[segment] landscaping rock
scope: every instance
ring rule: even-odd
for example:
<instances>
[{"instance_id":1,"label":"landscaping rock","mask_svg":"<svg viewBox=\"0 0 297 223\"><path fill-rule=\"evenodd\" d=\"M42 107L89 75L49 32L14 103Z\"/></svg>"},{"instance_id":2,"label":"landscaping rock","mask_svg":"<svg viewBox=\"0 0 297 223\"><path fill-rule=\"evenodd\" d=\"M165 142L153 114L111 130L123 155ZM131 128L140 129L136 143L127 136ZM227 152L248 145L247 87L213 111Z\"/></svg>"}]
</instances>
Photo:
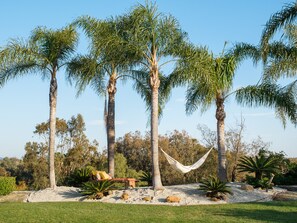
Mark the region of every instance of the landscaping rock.
<instances>
[{"instance_id":1,"label":"landscaping rock","mask_svg":"<svg viewBox=\"0 0 297 223\"><path fill-rule=\"evenodd\" d=\"M147 197L143 197L142 200L146 201L150 201L154 198L150 196L145 196Z\"/></svg>"},{"instance_id":2,"label":"landscaping rock","mask_svg":"<svg viewBox=\"0 0 297 223\"><path fill-rule=\"evenodd\" d=\"M174 196L169 196L166 198L166 202L173 203L179 203L181 199L180 197Z\"/></svg>"},{"instance_id":3,"label":"landscaping rock","mask_svg":"<svg viewBox=\"0 0 297 223\"><path fill-rule=\"evenodd\" d=\"M241 184L241 189L247 191L254 191L254 187L252 185L244 184L242 186Z\"/></svg>"},{"instance_id":4,"label":"landscaping rock","mask_svg":"<svg viewBox=\"0 0 297 223\"><path fill-rule=\"evenodd\" d=\"M216 202L222 200L216 197L211 197L210 199L211 201L215 201Z\"/></svg>"},{"instance_id":5,"label":"landscaping rock","mask_svg":"<svg viewBox=\"0 0 297 223\"><path fill-rule=\"evenodd\" d=\"M128 201L129 196L127 192L124 192L121 197L121 199L126 201L127 199Z\"/></svg>"},{"instance_id":6,"label":"landscaping rock","mask_svg":"<svg viewBox=\"0 0 297 223\"><path fill-rule=\"evenodd\" d=\"M280 201L286 201L297 200L297 192L292 192L288 191L286 192L282 192L278 193L273 196L273 200Z\"/></svg>"}]
</instances>

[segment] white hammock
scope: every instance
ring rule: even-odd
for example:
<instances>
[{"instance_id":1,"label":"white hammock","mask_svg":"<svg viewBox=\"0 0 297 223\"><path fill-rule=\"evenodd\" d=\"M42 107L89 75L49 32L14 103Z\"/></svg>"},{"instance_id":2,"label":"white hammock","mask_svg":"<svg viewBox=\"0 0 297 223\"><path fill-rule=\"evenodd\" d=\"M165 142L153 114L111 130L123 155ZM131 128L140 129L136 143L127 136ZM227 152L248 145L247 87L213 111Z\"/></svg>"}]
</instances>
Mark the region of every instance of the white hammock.
<instances>
[{"instance_id":1,"label":"white hammock","mask_svg":"<svg viewBox=\"0 0 297 223\"><path fill-rule=\"evenodd\" d=\"M183 165L179 162L170 156L164 151L161 149L170 165L177 170L183 173L187 173L191 171L192 170L199 168L205 161L207 157L213 148L213 146L204 156L200 158L197 162L190 166L185 166Z\"/></svg>"}]
</instances>

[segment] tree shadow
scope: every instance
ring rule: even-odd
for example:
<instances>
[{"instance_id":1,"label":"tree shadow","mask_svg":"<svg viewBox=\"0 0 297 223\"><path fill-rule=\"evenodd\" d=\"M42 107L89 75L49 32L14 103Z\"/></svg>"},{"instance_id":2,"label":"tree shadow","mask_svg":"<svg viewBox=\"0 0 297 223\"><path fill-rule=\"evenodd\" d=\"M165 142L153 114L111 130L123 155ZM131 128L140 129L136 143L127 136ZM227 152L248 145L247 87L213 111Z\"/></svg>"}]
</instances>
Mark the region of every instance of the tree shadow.
<instances>
[{"instance_id":1,"label":"tree shadow","mask_svg":"<svg viewBox=\"0 0 297 223\"><path fill-rule=\"evenodd\" d=\"M292 222L297 223L297 202L268 202L264 203L251 203L256 206L256 208L252 206L251 207L243 205L244 206L234 206L234 209L223 209L218 213L213 213L216 215L235 217L241 220L248 222L252 220L262 221L266 222L283 223L285 222L288 223Z\"/></svg>"}]
</instances>

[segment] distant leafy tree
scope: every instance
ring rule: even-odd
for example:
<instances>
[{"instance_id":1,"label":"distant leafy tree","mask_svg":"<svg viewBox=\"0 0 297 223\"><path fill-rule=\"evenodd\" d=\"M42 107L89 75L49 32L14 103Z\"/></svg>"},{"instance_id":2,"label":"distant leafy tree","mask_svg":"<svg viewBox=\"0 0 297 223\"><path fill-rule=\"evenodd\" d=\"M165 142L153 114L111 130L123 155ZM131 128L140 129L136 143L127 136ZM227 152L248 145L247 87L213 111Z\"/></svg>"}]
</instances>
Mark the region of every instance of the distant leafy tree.
<instances>
[{"instance_id":1,"label":"distant leafy tree","mask_svg":"<svg viewBox=\"0 0 297 223\"><path fill-rule=\"evenodd\" d=\"M35 142L27 142L25 148L25 154L23 158L23 166L24 170L22 178L31 189L37 190L46 188L49 186L48 169L47 170L48 162L46 156L47 147L44 147L44 145L39 144Z\"/></svg>"},{"instance_id":2,"label":"distant leafy tree","mask_svg":"<svg viewBox=\"0 0 297 223\"><path fill-rule=\"evenodd\" d=\"M55 169L54 161L55 145L56 123L57 89L58 91L57 78L57 73L62 67L66 66L74 52L78 39L78 33L70 26L67 27L59 30L55 30L39 27L33 30L32 35L30 36L28 41L24 42L20 40L11 40L9 44L1 50L0 55L1 64L0 75L0 87L4 85L8 80L17 78L26 74L34 74L39 72L42 78L50 77L50 82L49 99L50 113L49 117L50 123L49 146L49 168L50 188L56 188Z\"/></svg>"}]
</instances>

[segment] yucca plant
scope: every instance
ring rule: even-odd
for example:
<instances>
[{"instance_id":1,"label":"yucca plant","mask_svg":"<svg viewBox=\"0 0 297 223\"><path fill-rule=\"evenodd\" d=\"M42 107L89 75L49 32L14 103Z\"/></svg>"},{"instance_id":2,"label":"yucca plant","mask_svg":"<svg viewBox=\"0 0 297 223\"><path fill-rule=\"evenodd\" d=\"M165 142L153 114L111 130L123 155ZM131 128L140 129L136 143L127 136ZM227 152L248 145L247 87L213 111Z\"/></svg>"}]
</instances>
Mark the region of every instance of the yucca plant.
<instances>
[{"instance_id":1,"label":"yucca plant","mask_svg":"<svg viewBox=\"0 0 297 223\"><path fill-rule=\"evenodd\" d=\"M84 195L88 195L89 198L96 199L100 199L104 196L105 192L108 192L110 188L114 185L114 181L104 180L102 181L90 181L83 183L82 189L80 192Z\"/></svg>"},{"instance_id":2,"label":"yucca plant","mask_svg":"<svg viewBox=\"0 0 297 223\"><path fill-rule=\"evenodd\" d=\"M72 174L70 174L69 178L67 179L67 183L70 187L71 186L81 187L83 183L89 181L91 176L91 174L94 169L93 167L89 166L81 168L75 170Z\"/></svg>"},{"instance_id":3,"label":"yucca plant","mask_svg":"<svg viewBox=\"0 0 297 223\"><path fill-rule=\"evenodd\" d=\"M211 176L210 177L206 179L202 179L200 183L201 183L200 187L198 189L206 192L206 196L209 197L213 198L224 199L224 195L228 194L232 194L231 188L228 185L227 187L227 183L220 180L217 177Z\"/></svg>"},{"instance_id":4,"label":"yucca plant","mask_svg":"<svg viewBox=\"0 0 297 223\"><path fill-rule=\"evenodd\" d=\"M147 182L148 184L148 186L152 186L152 176L151 172L143 172L139 179L141 181Z\"/></svg>"}]
</instances>

